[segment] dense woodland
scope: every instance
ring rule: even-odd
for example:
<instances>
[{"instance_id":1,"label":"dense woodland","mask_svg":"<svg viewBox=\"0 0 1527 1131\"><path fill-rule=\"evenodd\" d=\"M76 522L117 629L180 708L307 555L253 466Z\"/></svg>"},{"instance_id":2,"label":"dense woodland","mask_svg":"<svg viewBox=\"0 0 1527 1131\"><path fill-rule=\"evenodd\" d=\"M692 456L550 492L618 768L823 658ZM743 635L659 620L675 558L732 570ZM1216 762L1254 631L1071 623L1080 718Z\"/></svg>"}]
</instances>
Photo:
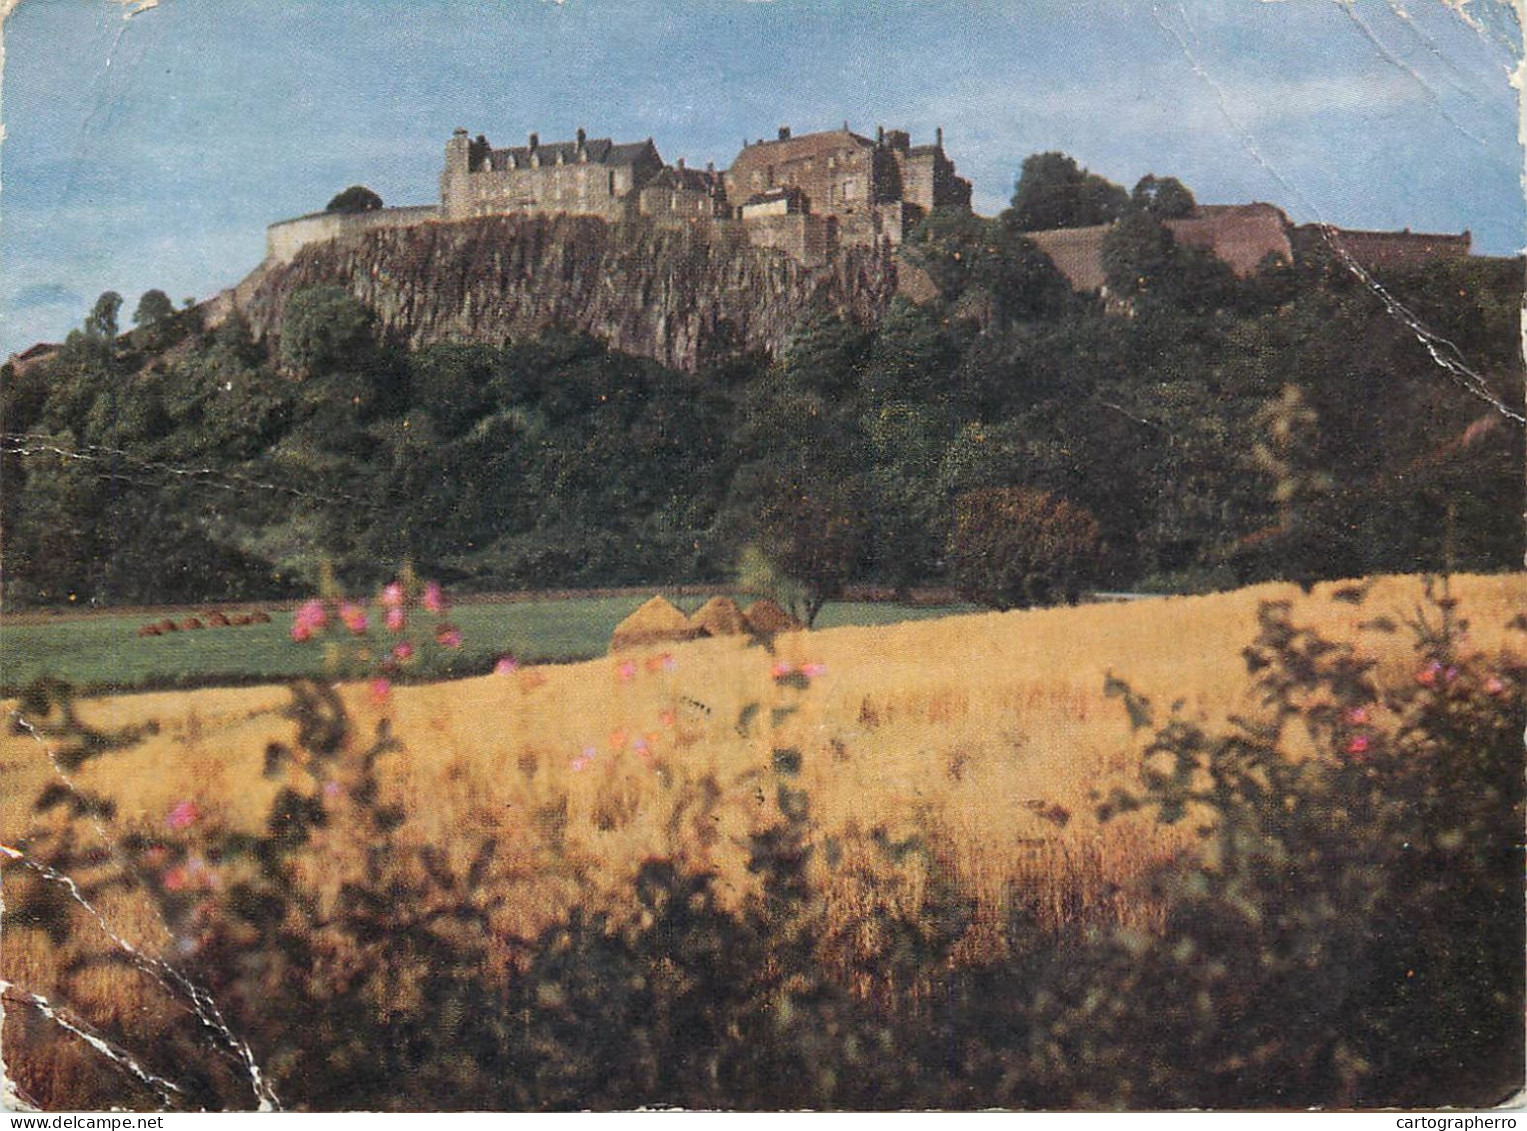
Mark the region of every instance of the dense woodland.
<instances>
[{"instance_id":1,"label":"dense woodland","mask_svg":"<svg viewBox=\"0 0 1527 1131\"><path fill-rule=\"evenodd\" d=\"M278 596L312 591L324 559L352 586L379 581L406 558L461 590L733 581L743 569L793 581L806 612L853 582L896 588L948 583L998 608L1061 599L1091 588L1208 589L1278 576L1301 580L1384 571L1509 569L1520 557L1523 453L1518 261L1472 258L1364 279L1319 242L1245 280L1205 253L1175 246L1162 220L1193 205L1180 183L1147 177L1131 194L1052 154L1028 160L1011 209L994 218L934 213L909 239L905 253L933 279L941 297L919 307L898 298L871 329L826 314L799 328L779 358L716 351L696 373L677 372L555 329L532 341L404 348L379 333L374 315L344 291L320 287L290 295L280 339L256 340L236 316L211 329L156 290L141 298L127 330L120 297L107 293L52 358L3 375L4 597L10 604L121 604ZM1110 299L1078 296L1020 230L1118 219L1105 249Z\"/></svg>"}]
</instances>

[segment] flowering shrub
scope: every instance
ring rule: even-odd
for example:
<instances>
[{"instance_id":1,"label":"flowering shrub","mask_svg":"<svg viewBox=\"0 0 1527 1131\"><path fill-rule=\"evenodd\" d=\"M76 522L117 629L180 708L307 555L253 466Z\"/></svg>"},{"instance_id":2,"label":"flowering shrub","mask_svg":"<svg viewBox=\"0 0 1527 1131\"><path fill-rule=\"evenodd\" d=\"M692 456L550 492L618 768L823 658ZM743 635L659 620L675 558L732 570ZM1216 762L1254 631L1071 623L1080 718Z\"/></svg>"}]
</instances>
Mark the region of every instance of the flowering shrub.
<instances>
[{"instance_id":1,"label":"flowering shrub","mask_svg":"<svg viewBox=\"0 0 1527 1131\"><path fill-rule=\"evenodd\" d=\"M1491 1105L1522 1085L1524 907L1521 881L1523 668L1520 658L1473 653L1452 599L1433 589L1431 603L1410 621L1418 658L1411 677L1391 686L1378 682L1372 662L1295 624L1286 601L1263 605L1259 636L1245 654L1260 709L1217 734L1178 717L1167 722L1147 748L1139 794L1114 796L1104 813L1148 807L1167 823L1192 821L1205 837L1205 860L1162 877L1170 896L1168 927L1162 938L1114 937L1054 971L1031 1017L1039 1036L1033 1083L1093 1106ZM1140 725L1149 725L1149 705L1119 685ZM1387 621L1373 620L1371 631L1396 631Z\"/></svg>"},{"instance_id":2,"label":"flowering shrub","mask_svg":"<svg viewBox=\"0 0 1527 1131\"><path fill-rule=\"evenodd\" d=\"M297 644L322 643L330 675L341 678L369 678L369 693L377 704L387 701L394 679L405 674L437 674L448 666L448 654L462 646L462 632L446 619L446 599L438 581L421 582L406 564L397 578L382 588L372 608L344 596L328 570L323 575L321 596L303 604L295 611L289 636Z\"/></svg>"}]
</instances>

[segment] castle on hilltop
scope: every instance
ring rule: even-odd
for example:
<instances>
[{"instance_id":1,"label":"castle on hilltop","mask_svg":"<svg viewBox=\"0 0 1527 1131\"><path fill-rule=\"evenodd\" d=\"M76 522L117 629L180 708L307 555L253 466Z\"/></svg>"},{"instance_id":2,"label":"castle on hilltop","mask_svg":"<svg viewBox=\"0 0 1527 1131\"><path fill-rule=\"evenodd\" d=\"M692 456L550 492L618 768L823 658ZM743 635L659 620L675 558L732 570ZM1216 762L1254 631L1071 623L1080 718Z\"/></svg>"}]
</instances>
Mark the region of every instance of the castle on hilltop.
<instances>
[{"instance_id":1,"label":"castle on hilltop","mask_svg":"<svg viewBox=\"0 0 1527 1131\"><path fill-rule=\"evenodd\" d=\"M269 226L268 261L289 263L303 246L353 233L505 215L590 216L612 223L647 222L662 227L699 227L718 242L777 250L808 267L822 267L842 248L896 248L915 224L935 208L971 209L971 186L944 152L941 127L932 145L913 145L908 131L878 128L873 139L851 131L846 121L841 128L795 136L783 125L774 139L745 141L728 170L665 164L652 138L625 143L589 138L581 127L572 140L545 142L533 131L523 146L499 148L458 128L446 143L438 204L354 213L316 213ZM1191 216L1167 221L1177 241L1211 251L1244 277L1270 261L1293 262L1296 250L1324 240L1369 269L1422 263L1470 254L1470 236L1398 232L1351 232L1308 225L1296 226L1275 205L1199 206ZM1092 294L1103 289L1102 245L1108 226L1027 233L1079 291Z\"/></svg>"},{"instance_id":2,"label":"castle on hilltop","mask_svg":"<svg viewBox=\"0 0 1527 1131\"><path fill-rule=\"evenodd\" d=\"M441 183L441 217L448 220L514 213L553 213L597 216L610 222L644 217L661 225L739 225L750 243L786 250L805 262L817 261L839 246L867 246L883 240L893 245L933 207L970 207L971 187L943 152L941 128L934 145L912 146L907 131L879 129L874 141L851 131L845 123L842 129L793 137L789 127L780 127L777 138L747 143L727 171L665 165L652 139L628 144L589 138L581 128L573 141L544 143L532 132L524 146L495 149L482 134L472 139L458 129L447 144Z\"/></svg>"},{"instance_id":3,"label":"castle on hilltop","mask_svg":"<svg viewBox=\"0 0 1527 1131\"><path fill-rule=\"evenodd\" d=\"M842 129L795 136L783 126L775 139L746 143L727 171L666 165L652 140L625 143L589 138L581 127L571 141L544 142L532 131L523 146L494 148L485 137L458 128L446 144L439 205L343 215L319 213L272 225L268 232L269 258L288 262L302 246L350 232L409 226L431 220L455 221L492 216L525 214L594 216L611 223L644 219L661 226L704 226L757 247L778 249L810 267L822 264L840 247L898 246L906 232L935 207L970 208L971 188L944 152L941 128L934 144L913 146L908 131L878 129L874 140L851 131L845 122Z\"/></svg>"}]
</instances>

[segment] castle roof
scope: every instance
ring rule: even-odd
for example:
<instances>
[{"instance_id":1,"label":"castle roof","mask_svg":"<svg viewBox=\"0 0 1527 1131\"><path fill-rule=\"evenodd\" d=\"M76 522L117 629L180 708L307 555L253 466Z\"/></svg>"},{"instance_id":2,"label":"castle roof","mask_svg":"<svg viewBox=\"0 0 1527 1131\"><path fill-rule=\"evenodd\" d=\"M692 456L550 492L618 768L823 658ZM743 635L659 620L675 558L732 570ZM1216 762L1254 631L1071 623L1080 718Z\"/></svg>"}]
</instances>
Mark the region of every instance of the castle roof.
<instances>
[{"instance_id":1,"label":"castle roof","mask_svg":"<svg viewBox=\"0 0 1527 1131\"><path fill-rule=\"evenodd\" d=\"M1289 221L1281 209L1265 202L1241 205L1205 205L1197 207L1192 216L1165 221L1177 243L1211 251L1242 278L1254 273L1268 256L1292 263L1293 255L1288 235Z\"/></svg>"},{"instance_id":2,"label":"castle roof","mask_svg":"<svg viewBox=\"0 0 1527 1131\"><path fill-rule=\"evenodd\" d=\"M818 157L837 152L846 146L868 149L874 149L874 142L845 128L771 140L764 140L745 146L732 166L734 170L753 161L784 162Z\"/></svg>"},{"instance_id":3,"label":"castle roof","mask_svg":"<svg viewBox=\"0 0 1527 1131\"><path fill-rule=\"evenodd\" d=\"M580 163L579 143L575 141L562 142L540 143L534 148L523 146L492 149L490 157L490 167L495 170L530 167L532 152L538 157L542 165L557 164L559 159L566 164ZM614 143L608 138L587 140L581 145L588 164L619 166L632 164L648 152L656 153L653 139L632 143Z\"/></svg>"},{"instance_id":4,"label":"castle roof","mask_svg":"<svg viewBox=\"0 0 1527 1131\"><path fill-rule=\"evenodd\" d=\"M1083 293L1096 292L1106 285L1106 274L1102 260L1102 243L1111 226L1099 225L1079 228L1041 230L1022 233L1039 247L1076 291Z\"/></svg>"},{"instance_id":5,"label":"castle roof","mask_svg":"<svg viewBox=\"0 0 1527 1131\"><path fill-rule=\"evenodd\" d=\"M668 189L682 189L708 193L717 190L721 183L720 174L696 169L666 166L648 182L648 187Z\"/></svg>"}]
</instances>

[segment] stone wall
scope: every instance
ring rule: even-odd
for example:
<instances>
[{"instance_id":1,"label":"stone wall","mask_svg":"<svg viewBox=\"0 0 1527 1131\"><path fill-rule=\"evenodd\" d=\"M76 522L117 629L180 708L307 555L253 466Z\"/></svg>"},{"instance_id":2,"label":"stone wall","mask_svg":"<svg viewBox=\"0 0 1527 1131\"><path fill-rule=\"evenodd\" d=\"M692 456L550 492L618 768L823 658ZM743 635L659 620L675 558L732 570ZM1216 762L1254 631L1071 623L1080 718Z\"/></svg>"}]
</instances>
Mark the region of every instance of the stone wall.
<instances>
[{"instance_id":1,"label":"stone wall","mask_svg":"<svg viewBox=\"0 0 1527 1131\"><path fill-rule=\"evenodd\" d=\"M1467 231L1458 235L1412 232L1408 229L1397 232L1382 232L1340 229L1319 225L1301 225L1294 233L1301 249L1317 250L1333 246L1368 270L1422 266L1435 260L1465 258L1471 253L1471 233Z\"/></svg>"},{"instance_id":2,"label":"stone wall","mask_svg":"<svg viewBox=\"0 0 1527 1131\"><path fill-rule=\"evenodd\" d=\"M441 211L435 206L412 206L384 209L359 213L315 213L270 225L267 229L267 259L277 263L289 263L304 246L346 236L388 228L408 227L438 219Z\"/></svg>"},{"instance_id":3,"label":"stone wall","mask_svg":"<svg viewBox=\"0 0 1527 1131\"><path fill-rule=\"evenodd\" d=\"M784 252L809 268L823 266L838 248L837 223L834 218L808 214L794 213L758 215L751 216L741 225L751 246Z\"/></svg>"},{"instance_id":4,"label":"stone wall","mask_svg":"<svg viewBox=\"0 0 1527 1131\"><path fill-rule=\"evenodd\" d=\"M1246 277L1254 273L1270 258L1286 264L1293 262L1293 252L1288 233L1290 225L1285 214L1274 205L1263 203L1221 206L1212 205L1199 207L1195 216L1170 220L1166 224L1178 244L1208 250L1231 267L1237 276Z\"/></svg>"}]
</instances>

